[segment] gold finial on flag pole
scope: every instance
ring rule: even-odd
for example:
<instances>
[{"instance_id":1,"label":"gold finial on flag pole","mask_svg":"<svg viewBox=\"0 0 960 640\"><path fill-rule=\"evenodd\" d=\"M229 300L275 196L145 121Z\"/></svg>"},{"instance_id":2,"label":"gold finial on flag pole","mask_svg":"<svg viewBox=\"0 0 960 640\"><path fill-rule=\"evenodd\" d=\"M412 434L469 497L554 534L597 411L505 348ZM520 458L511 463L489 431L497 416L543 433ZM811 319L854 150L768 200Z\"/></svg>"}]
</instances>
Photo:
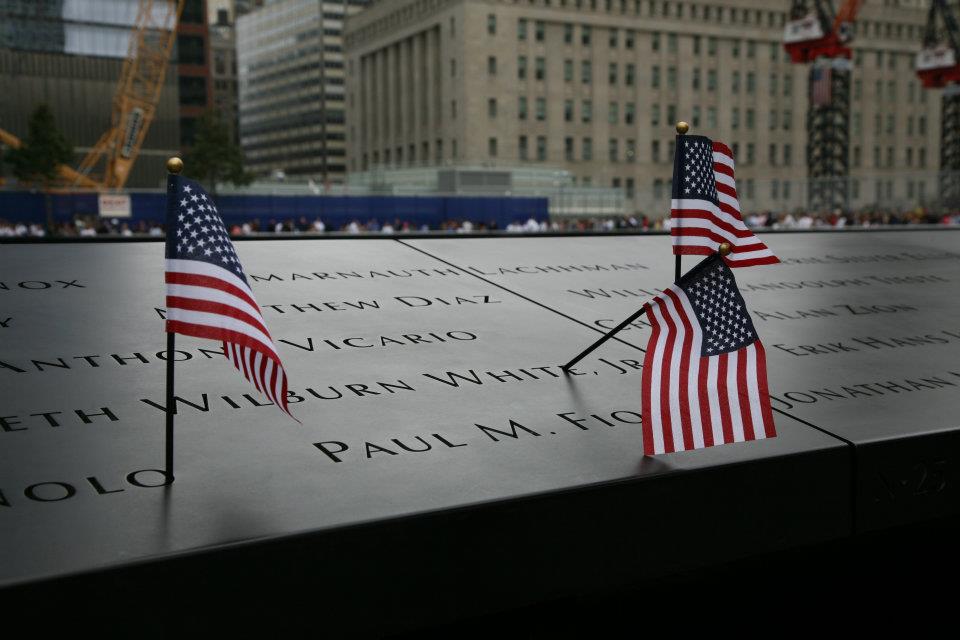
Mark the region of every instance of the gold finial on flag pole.
<instances>
[{"instance_id":1,"label":"gold finial on flag pole","mask_svg":"<svg viewBox=\"0 0 960 640\"><path fill-rule=\"evenodd\" d=\"M169 173L174 174L179 174L183 171L184 164L181 158L175 156L169 158L166 163L166 168Z\"/></svg>"},{"instance_id":2,"label":"gold finial on flag pole","mask_svg":"<svg viewBox=\"0 0 960 640\"><path fill-rule=\"evenodd\" d=\"M682 135L686 134L689 130L689 124L684 121L679 121L676 125L676 130L678 134Z\"/></svg>"},{"instance_id":3,"label":"gold finial on flag pole","mask_svg":"<svg viewBox=\"0 0 960 640\"><path fill-rule=\"evenodd\" d=\"M727 241L720 244L718 251L720 255L724 257L730 254L732 249L731 245Z\"/></svg>"}]
</instances>

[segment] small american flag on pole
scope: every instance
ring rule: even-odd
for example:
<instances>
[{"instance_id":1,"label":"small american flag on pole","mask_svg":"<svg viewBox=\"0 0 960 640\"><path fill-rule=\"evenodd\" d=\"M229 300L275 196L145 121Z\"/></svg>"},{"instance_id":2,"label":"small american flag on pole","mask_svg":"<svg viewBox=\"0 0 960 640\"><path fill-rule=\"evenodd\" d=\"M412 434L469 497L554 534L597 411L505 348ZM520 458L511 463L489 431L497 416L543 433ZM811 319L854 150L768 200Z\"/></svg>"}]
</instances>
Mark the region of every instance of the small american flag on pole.
<instances>
[{"instance_id":1,"label":"small american flag on pole","mask_svg":"<svg viewBox=\"0 0 960 640\"><path fill-rule=\"evenodd\" d=\"M643 453L651 455L702 448L776 436L769 398L764 349L757 335L731 270L718 253L704 260L677 282L644 306L652 331L647 347L642 374Z\"/></svg>"},{"instance_id":2,"label":"small american flag on pole","mask_svg":"<svg viewBox=\"0 0 960 640\"><path fill-rule=\"evenodd\" d=\"M171 175L168 184L167 235L166 242L166 332L221 341L225 355L246 379L290 417L287 398L287 375L249 285L233 244L210 196L195 182L177 175Z\"/></svg>"},{"instance_id":3,"label":"small american flag on pole","mask_svg":"<svg viewBox=\"0 0 960 640\"><path fill-rule=\"evenodd\" d=\"M832 71L830 66L824 65L814 65L811 71L810 83L811 101L812 105L816 107L823 106L830 106L832 99L832 94L831 81Z\"/></svg>"},{"instance_id":4,"label":"small american flag on pole","mask_svg":"<svg viewBox=\"0 0 960 640\"><path fill-rule=\"evenodd\" d=\"M703 136L681 135L677 137L671 208L671 231L674 255L709 255L716 251L719 244L729 242L733 251L724 259L732 267L738 267L778 263L779 259L746 226L741 216L735 181L733 153L726 145Z\"/></svg>"}]
</instances>

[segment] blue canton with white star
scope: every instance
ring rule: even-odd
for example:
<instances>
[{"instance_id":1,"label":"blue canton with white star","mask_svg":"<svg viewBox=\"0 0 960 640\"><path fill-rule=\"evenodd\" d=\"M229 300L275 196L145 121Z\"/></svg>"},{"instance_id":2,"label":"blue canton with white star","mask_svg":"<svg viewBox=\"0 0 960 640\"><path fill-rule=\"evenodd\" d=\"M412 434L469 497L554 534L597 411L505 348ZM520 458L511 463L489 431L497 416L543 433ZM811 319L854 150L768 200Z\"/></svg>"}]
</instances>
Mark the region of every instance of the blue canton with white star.
<instances>
[{"instance_id":1,"label":"blue canton with white star","mask_svg":"<svg viewBox=\"0 0 960 640\"><path fill-rule=\"evenodd\" d=\"M167 257L182 260L195 260L216 265L228 270L246 282L245 274L227 230L212 199L196 182L181 177L177 177L170 182L168 189L168 204Z\"/></svg>"},{"instance_id":2,"label":"blue canton with white star","mask_svg":"<svg viewBox=\"0 0 960 640\"><path fill-rule=\"evenodd\" d=\"M757 340L757 334L731 270L717 254L707 258L682 278L678 285L686 294L691 303L703 336L701 356L713 356L738 350L751 344Z\"/></svg>"},{"instance_id":3,"label":"blue canton with white star","mask_svg":"<svg viewBox=\"0 0 960 640\"><path fill-rule=\"evenodd\" d=\"M673 199L704 199L716 202L718 197L714 169L712 140L704 136L688 135L677 136L677 142L672 195Z\"/></svg>"}]
</instances>

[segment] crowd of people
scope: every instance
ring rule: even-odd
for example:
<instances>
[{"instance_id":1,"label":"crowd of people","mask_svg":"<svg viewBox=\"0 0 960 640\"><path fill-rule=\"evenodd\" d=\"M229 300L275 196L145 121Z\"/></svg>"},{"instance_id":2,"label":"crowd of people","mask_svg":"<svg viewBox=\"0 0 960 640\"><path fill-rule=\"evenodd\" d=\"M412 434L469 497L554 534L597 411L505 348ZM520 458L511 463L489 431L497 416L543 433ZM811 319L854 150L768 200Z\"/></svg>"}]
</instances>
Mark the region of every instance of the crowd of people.
<instances>
[{"instance_id":1,"label":"crowd of people","mask_svg":"<svg viewBox=\"0 0 960 640\"><path fill-rule=\"evenodd\" d=\"M527 219L514 221L502 228L481 221L463 220L448 220L436 226L415 223L409 220L354 220L342 225L328 225L320 216L311 220L304 216L297 218L238 221L228 220L227 226L231 236L238 237L267 234L310 235L337 233L348 235L373 234L386 235L429 232L467 234L501 231L509 233L650 231L669 231L670 219L653 219L639 214L634 216L567 218L548 220ZM792 230L842 228L866 228L883 226L924 224L939 225L960 225L960 211L938 212L919 207L905 212L870 210L846 213L838 211L820 214L805 212L780 213L762 212L745 215L745 222L750 228ZM79 216L68 222L58 222L49 226L36 223L11 222L0 218L0 237L126 237L142 236L162 237L164 227L156 222L124 220L91 216Z\"/></svg>"}]
</instances>

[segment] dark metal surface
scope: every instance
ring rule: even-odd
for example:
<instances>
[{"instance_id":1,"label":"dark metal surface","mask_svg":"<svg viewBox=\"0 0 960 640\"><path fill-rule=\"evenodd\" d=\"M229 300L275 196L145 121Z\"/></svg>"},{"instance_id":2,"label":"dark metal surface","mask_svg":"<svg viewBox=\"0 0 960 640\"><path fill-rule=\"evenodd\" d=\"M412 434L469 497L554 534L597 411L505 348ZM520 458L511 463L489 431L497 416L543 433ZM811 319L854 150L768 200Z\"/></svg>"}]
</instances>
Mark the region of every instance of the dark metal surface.
<instances>
[{"instance_id":1,"label":"dark metal surface","mask_svg":"<svg viewBox=\"0 0 960 640\"><path fill-rule=\"evenodd\" d=\"M954 233L893 233L850 232L839 234L779 234L768 242L785 264L735 270L737 279L767 351L773 405L858 446L858 527L868 529L957 511L960 497L948 478L956 474L960 454L960 326L960 255ZM421 240L413 244L585 322L611 327L637 309L658 286L670 281L669 247L657 238L558 239L501 241L490 247L453 240ZM499 266L552 264L594 265L594 269L568 272L500 273ZM643 348L650 333L642 319L619 336ZM595 265L628 264L632 261L649 268L632 271L598 271ZM684 258L684 271L695 265L693 259ZM570 348L571 357L580 347Z\"/></svg>"},{"instance_id":2,"label":"dark metal surface","mask_svg":"<svg viewBox=\"0 0 960 640\"><path fill-rule=\"evenodd\" d=\"M177 365L177 394L196 406L181 404L177 422L176 484L163 489L163 469L164 379L162 248L159 244L7 246L0 255L2 428L0 435L0 586L38 589L98 583L120 589L227 574L234 586L249 580L283 580L283 570L316 571L314 589L376 600L416 618L395 585L417 584L414 594L447 602L450 616L485 607L449 591L463 566L475 569L474 589L512 579L505 591L527 599L629 576L663 574L680 568L843 536L850 532L849 456L844 443L796 421L778 417L778 439L650 460L640 455L638 348L613 340L575 368L580 375L561 377L559 367L569 350L599 335L589 327L396 242L370 241L244 243L239 251L299 398L291 407L305 424L297 425L261 399L226 361L198 350L217 346L181 337L176 346L191 358ZM397 551L389 564L377 553L386 546ZM497 240L469 245L497 252ZM234 562L245 563L244 577L230 574ZM567 249L559 246L552 262L567 261ZM393 586L386 592L370 588L377 580Z\"/></svg>"},{"instance_id":3,"label":"dark metal surface","mask_svg":"<svg viewBox=\"0 0 960 640\"><path fill-rule=\"evenodd\" d=\"M376 608L383 617L362 622L371 628L447 619L593 587L825 540L956 511L957 418L960 405L958 259L953 233L778 234L768 242L786 263L735 271L767 351L778 439L644 459L640 444L638 368L648 333L641 322L593 353L564 378L558 366L673 279L669 245L663 237L584 237L291 242L245 242L239 250L300 402L291 404L303 427L266 405L210 344L181 337L176 346L190 357L177 365L177 392L184 400L177 421L177 481L164 489L163 467L165 344L160 314L163 298L161 244L9 245L0 254L0 586L36 597L97 588L119 596L177 583L183 599L202 589L294 585L347 612Z\"/></svg>"}]
</instances>

